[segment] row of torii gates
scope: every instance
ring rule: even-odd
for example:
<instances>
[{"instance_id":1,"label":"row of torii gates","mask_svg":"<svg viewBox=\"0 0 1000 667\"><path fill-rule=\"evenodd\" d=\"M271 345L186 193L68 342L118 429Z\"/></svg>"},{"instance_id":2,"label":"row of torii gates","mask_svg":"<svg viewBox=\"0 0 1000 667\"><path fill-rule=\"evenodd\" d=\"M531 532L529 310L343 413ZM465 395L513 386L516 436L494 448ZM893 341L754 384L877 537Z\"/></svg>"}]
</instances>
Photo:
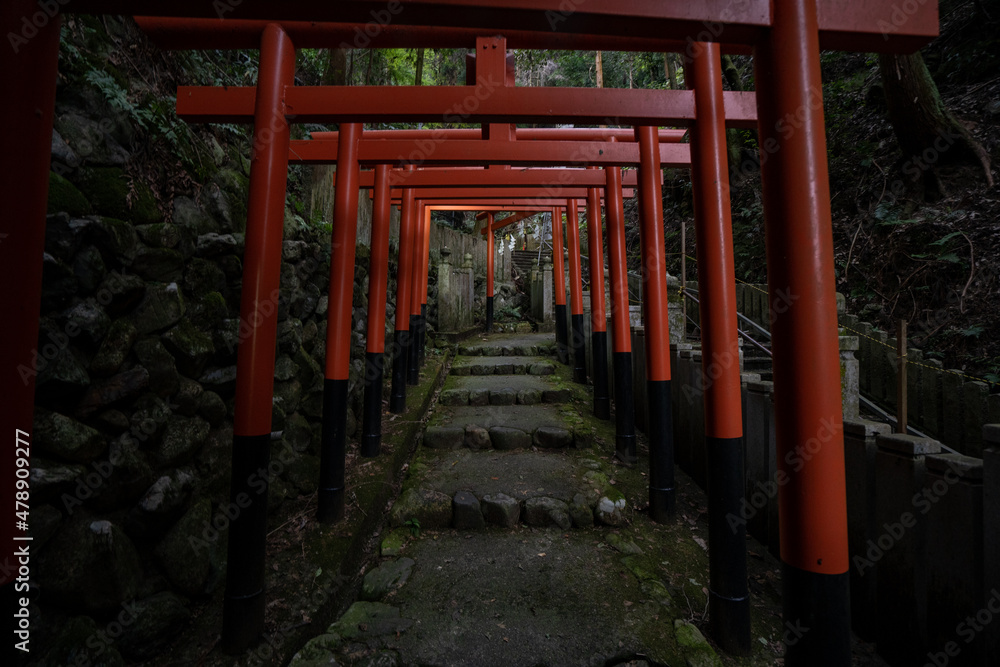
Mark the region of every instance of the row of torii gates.
<instances>
[{"instance_id":1,"label":"row of torii gates","mask_svg":"<svg viewBox=\"0 0 1000 667\"><path fill-rule=\"evenodd\" d=\"M608 0L414 0L270 3L263 0L147 0L140 26L164 48L261 48L257 88L180 88L177 113L193 122L254 122L254 134L241 306L243 320L259 322L239 344L231 494L248 493L254 500L231 526L222 639L232 651L255 643L263 627L266 499L251 493L246 480L268 460L277 316L252 319L278 287L288 163L338 164L332 244L319 519L335 522L343 513L346 412L358 189L372 187L374 202L367 358L369 374L361 449L369 456L378 451L389 211L394 202L402 209L391 411L404 409L406 380L413 381L423 344L430 211L437 207L483 210L566 207L573 322L582 322L577 202L586 201L591 267L602 267L601 197L606 207L616 382L626 383L630 361L622 208L623 185L639 191L650 457L650 514L656 522L673 519L673 474L669 351L660 168L691 165L695 198L704 373L710 531L710 631L725 650L745 655L750 644L745 534L725 519L739 514L743 490L740 390L725 127L756 127L759 131L769 289L772 301L790 292L799 298L772 326L785 622L808 632L787 644L787 665L850 665L847 532L833 253L819 58L820 47L866 51L911 52L937 35L936 1L893 4L888 0L708 0L696 3ZM16 371L31 360L38 333L48 173L58 54L60 1L8 0L0 11L0 24L11 45L0 49L0 69L9 98L0 110L4 146L0 248L5 326L2 360L3 421L6 432L31 430L34 384ZM437 87L307 87L294 85L296 47L475 47L469 85ZM686 55L688 91L514 87L506 48L678 51ZM720 50L755 55L756 95L722 92L720 56ZM482 130L363 132L362 122L482 123ZM603 272L595 269L591 291L594 354L606 351ZM67 9L82 13L131 13L135 7L125 0L75 0ZM309 141L289 141L292 122L340 123L339 133L318 133ZM617 406L619 456L635 457L629 410ZM517 123L624 125L626 130L523 130ZM608 418L607 379L595 363L595 413ZM15 488L13 458L3 457L4 494ZM14 518L2 520L4 549L13 554ZM690 144L679 143L682 133L657 127L690 127ZM562 251L554 253L556 276L562 276ZM558 303L565 313L565 290L556 289Z\"/></svg>"}]
</instances>

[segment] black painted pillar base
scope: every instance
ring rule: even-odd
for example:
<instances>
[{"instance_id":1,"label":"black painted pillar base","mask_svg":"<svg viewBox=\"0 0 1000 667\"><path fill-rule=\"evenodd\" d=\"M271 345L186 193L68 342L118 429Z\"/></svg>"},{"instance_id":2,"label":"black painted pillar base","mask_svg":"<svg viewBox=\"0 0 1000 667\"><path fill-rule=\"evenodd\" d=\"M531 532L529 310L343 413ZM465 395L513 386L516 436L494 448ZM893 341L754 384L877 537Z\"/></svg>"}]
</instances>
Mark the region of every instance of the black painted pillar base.
<instances>
[{"instance_id":1,"label":"black painted pillar base","mask_svg":"<svg viewBox=\"0 0 1000 667\"><path fill-rule=\"evenodd\" d=\"M586 372L586 350L584 334L584 316L581 314L573 314L571 317L572 327L570 345L572 352L574 367L573 377L575 382L582 384L586 384L587 377Z\"/></svg>"},{"instance_id":2,"label":"black painted pillar base","mask_svg":"<svg viewBox=\"0 0 1000 667\"><path fill-rule=\"evenodd\" d=\"M419 383L418 345L419 343L419 315L410 315L410 333L408 351L407 370L407 384L414 386Z\"/></svg>"},{"instance_id":3,"label":"black painted pillar base","mask_svg":"<svg viewBox=\"0 0 1000 667\"><path fill-rule=\"evenodd\" d=\"M418 362L420 367L424 366L426 358L427 332L427 304L421 304L420 327L420 343L418 347Z\"/></svg>"},{"instance_id":4,"label":"black painted pillar base","mask_svg":"<svg viewBox=\"0 0 1000 667\"><path fill-rule=\"evenodd\" d=\"M345 480L346 434L348 392L348 380L326 379L324 383L323 418L320 459L320 478L318 498L317 520L326 523L336 523L344 517L345 503Z\"/></svg>"},{"instance_id":5,"label":"black painted pillar base","mask_svg":"<svg viewBox=\"0 0 1000 667\"><path fill-rule=\"evenodd\" d=\"M607 363L607 331L594 331L592 335L592 362L594 393L594 416L599 419L610 420L610 390Z\"/></svg>"},{"instance_id":6,"label":"black painted pillar base","mask_svg":"<svg viewBox=\"0 0 1000 667\"><path fill-rule=\"evenodd\" d=\"M228 538L228 562L223 610L222 647L226 653L240 653L257 642L264 629L265 611L264 577L267 524L268 467L270 460L270 433L254 436L234 436L233 443L230 501L232 506L241 508L239 514L231 520Z\"/></svg>"},{"instance_id":7,"label":"black painted pillar base","mask_svg":"<svg viewBox=\"0 0 1000 667\"><path fill-rule=\"evenodd\" d=\"M741 438L721 438L708 436L706 440L710 570L709 581L709 630L716 642L728 653L736 655L749 655L751 648L750 610L747 577L747 555L745 521L733 521L733 517L740 517L744 496L744 470Z\"/></svg>"},{"instance_id":8,"label":"black painted pillar base","mask_svg":"<svg viewBox=\"0 0 1000 667\"><path fill-rule=\"evenodd\" d=\"M843 667L851 664L849 596L849 574L821 574L803 570L786 563L782 563L784 631L783 640L786 647L785 666L790 667Z\"/></svg>"},{"instance_id":9,"label":"black painted pillar base","mask_svg":"<svg viewBox=\"0 0 1000 667\"><path fill-rule=\"evenodd\" d=\"M362 432L360 447L360 454L364 457L375 457L380 453L382 422L383 361L384 355L380 353L366 352L365 388L364 393Z\"/></svg>"},{"instance_id":10,"label":"black painted pillar base","mask_svg":"<svg viewBox=\"0 0 1000 667\"><path fill-rule=\"evenodd\" d=\"M557 350L557 355L560 363L568 365L570 360L568 344L567 321L567 308L565 304L560 305L558 303L555 307L555 322Z\"/></svg>"},{"instance_id":11,"label":"black painted pillar base","mask_svg":"<svg viewBox=\"0 0 1000 667\"><path fill-rule=\"evenodd\" d=\"M671 396L671 382L667 381L647 381L647 396L648 434L650 453L649 493L650 513L652 520L663 524L674 520L675 514L675 486L674 453Z\"/></svg>"},{"instance_id":12,"label":"black painted pillar base","mask_svg":"<svg viewBox=\"0 0 1000 667\"><path fill-rule=\"evenodd\" d=\"M616 422L616 458L627 464L633 464L637 462L634 411L634 394L632 380L632 352L614 352L613 357L614 387Z\"/></svg>"},{"instance_id":13,"label":"black painted pillar base","mask_svg":"<svg viewBox=\"0 0 1000 667\"><path fill-rule=\"evenodd\" d=\"M494 296L486 296L486 322L485 329L486 333L492 333L493 329L494 313Z\"/></svg>"},{"instance_id":14,"label":"black painted pillar base","mask_svg":"<svg viewBox=\"0 0 1000 667\"><path fill-rule=\"evenodd\" d=\"M393 359L390 400L389 405L389 411L394 414L400 414L406 411L406 388L407 366L409 355L409 332L405 330L396 330L394 344L395 352Z\"/></svg>"}]
</instances>

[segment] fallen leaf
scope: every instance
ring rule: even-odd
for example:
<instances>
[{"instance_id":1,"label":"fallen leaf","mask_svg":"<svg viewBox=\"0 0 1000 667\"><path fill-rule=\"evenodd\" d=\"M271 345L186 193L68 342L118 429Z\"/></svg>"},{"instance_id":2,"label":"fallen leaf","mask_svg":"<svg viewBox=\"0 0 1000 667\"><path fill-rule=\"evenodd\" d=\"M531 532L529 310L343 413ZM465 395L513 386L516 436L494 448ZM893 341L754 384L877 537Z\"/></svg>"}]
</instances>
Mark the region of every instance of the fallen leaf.
<instances>
[{"instance_id":1,"label":"fallen leaf","mask_svg":"<svg viewBox=\"0 0 1000 667\"><path fill-rule=\"evenodd\" d=\"M626 601L628 600L624 601L624 606L628 607L633 605L634 604L630 601Z\"/></svg>"},{"instance_id":2,"label":"fallen leaf","mask_svg":"<svg viewBox=\"0 0 1000 667\"><path fill-rule=\"evenodd\" d=\"M543 557L546 556L546 553L544 552L538 554L539 557Z\"/></svg>"}]
</instances>

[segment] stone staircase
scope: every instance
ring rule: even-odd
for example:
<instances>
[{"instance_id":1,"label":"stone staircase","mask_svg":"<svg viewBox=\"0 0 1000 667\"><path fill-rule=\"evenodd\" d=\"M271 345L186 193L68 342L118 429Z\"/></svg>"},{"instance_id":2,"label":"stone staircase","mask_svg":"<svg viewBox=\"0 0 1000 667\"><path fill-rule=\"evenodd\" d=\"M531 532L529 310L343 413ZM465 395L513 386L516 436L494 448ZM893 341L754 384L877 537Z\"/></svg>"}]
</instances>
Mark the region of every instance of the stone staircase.
<instances>
[{"instance_id":1,"label":"stone staircase","mask_svg":"<svg viewBox=\"0 0 1000 667\"><path fill-rule=\"evenodd\" d=\"M648 498L647 454L642 446L638 466L624 466L614 460L614 424L592 417L590 389L572 382L572 369L556 362L552 334L495 335L460 347L426 423L424 437L409 466L401 493L387 513L387 524L378 540L380 557L364 577L359 600L322 634L309 641L290 662L290 667L322 665L464 665L508 667L699 665L722 665L719 657L692 620L706 609L708 566L706 550L707 529L698 509L707 503L701 491L683 474L678 474L678 521L654 525L643 510ZM777 644L782 632L778 603L770 602L758 633ZM776 656L763 639L755 644L753 665L773 665Z\"/></svg>"},{"instance_id":2,"label":"stone staircase","mask_svg":"<svg viewBox=\"0 0 1000 667\"><path fill-rule=\"evenodd\" d=\"M512 250L512 260L520 275L529 275L534 263L539 257L538 250L533 250L529 251L525 250ZM551 261L551 251L541 253L541 265L544 266L547 261Z\"/></svg>"}]
</instances>

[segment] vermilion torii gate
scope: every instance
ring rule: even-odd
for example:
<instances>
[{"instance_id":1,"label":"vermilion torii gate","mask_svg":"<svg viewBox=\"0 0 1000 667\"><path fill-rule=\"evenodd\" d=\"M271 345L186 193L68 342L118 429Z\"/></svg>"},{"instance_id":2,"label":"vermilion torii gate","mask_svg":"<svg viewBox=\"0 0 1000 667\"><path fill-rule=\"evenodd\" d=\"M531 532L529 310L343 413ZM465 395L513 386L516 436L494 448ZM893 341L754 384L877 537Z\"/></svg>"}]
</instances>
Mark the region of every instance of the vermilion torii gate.
<instances>
[{"instance_id":1,"label":"vermilion torii gate","mask_svg":"<svg viewBox=\"0 0 1000 667\"><path fill-rule=\"evenodd\" d=\"M561 0L466 2L462 0L399 0L396 27L416 26L407 37L417 47L460 31L513 32L547 46L559 40L569 48L626 48L630 37L642 48L668 49L665 39L679 40L698 62L697 43L716 41L754 47L770 293L775 303L786 290L799 296L795 306L773 324L777 458L785 482L779 489L785 620L811 629L788 646L786 665L849 665L846 526L839 376L829 203L818 47L905 52L919 47L937 34L936 2L914 3L903 13L888 0L757 0L692 3L591 1L576 8ZM30 430L34 383L18 371L31 365L37 335L47 182L60 22L52 19L32 38L2 51L0 66L13 101L0 111L5 143L2 199L8 209L0 224L0 281L21 287L4 293L4 311L17 322L3 351L4 428L19 434ZM277 287L277 275L262 271L280 243L289 116L299 121L430 120L463 108L468 90L395 90L388 112L378 91L316 91L293 86L294 46L282 26L213 21L197 30L189 24L176 28L190 42L196 39L249 40L262 47L260 76L253 109L258 144L254 155L242 301L245 312ZM689 124L695 120L695 93L669 96L663 91L548 91L497 87L466 118L495 123L565 121L602 123L608 117L629 125ZM236 445L248 454L241 465L255 466L267 452L274 339L265 326L240 343L240 377L261 381L238 389ZM226 11L245 19L364 22L386 5L369 0L321 4L292 0L276 5L260 0L226 4ZM263 606L263 590L230 590L229 639L255 636ZM215 18L218 7L200 0L147 0L142 9L156 15ZM18 34L22 19L38 11L30 0L10 0L0 10L3 33ZM122 0L75 0L74 12L129 13L133 5ZM260 553L229 561L230 575L252 575L263 566ZM313 24L309 38L331 46L348 28L332 33ZM263 504L243 512L249 526L263 526ZM13 488L11 460L6 460L4 489ZM9 519L3 523L5 545L14 527ZM728 317L724 295L719 310ZM485 95L489 80L476 88Z\"/></svg>"}]
</instances>

